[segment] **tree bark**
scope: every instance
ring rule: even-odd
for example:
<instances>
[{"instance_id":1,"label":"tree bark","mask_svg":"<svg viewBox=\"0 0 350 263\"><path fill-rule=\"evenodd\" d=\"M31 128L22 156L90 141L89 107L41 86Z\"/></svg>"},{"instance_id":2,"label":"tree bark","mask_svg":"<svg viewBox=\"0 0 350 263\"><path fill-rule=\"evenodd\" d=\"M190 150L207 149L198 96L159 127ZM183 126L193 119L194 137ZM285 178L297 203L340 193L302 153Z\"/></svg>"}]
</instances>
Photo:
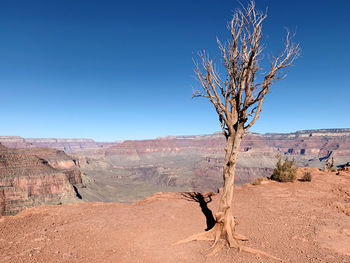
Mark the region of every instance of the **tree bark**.
<instances>
[{"instance_id":1,"label":"tree bark","mask_svg":"<svg viewBox=\"0 0 350 263\"><path fill-rule=\"evenodd\" d=\"M244 131L243 128L236 131L236 132L233 136L229 136L227 140L227 145L225 149L225 162L223 166L223 170L224 184L223 190L220 201L218 211L216 215L216 224L220 226L220 238L226 240L230 247L238 247L235 230L235 221L233 217L232 208L233 191L234 187L235 170L237 161L238 152L243 135Z\"/></svg>"}]
</instances>

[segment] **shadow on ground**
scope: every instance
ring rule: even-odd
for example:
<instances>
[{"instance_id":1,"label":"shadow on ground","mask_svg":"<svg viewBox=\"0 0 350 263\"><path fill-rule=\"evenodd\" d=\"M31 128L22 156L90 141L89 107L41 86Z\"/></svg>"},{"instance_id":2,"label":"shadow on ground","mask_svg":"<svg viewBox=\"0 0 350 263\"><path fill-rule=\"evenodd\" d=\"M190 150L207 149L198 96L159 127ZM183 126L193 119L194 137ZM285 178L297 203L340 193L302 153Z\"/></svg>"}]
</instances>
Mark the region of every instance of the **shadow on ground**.
<instances>
[{"instance_id":1,"label":"shadow on ground","mask_svg":"<svg viewBox=\"0 0 350 263\"><path fill-rule=\"evenodd\" d=\"M189 192L185 193L182 193L182 195L186 200L191 201L198 202L201 208L203 214L205 215L206 219L207 228L204 230L207 231L213 228L216 222L211 210L208 208L207 204L211 202L212 200L212 196L216 194L214 193L207 193L204 195L198 192Z\"/></svg>"}]
</instances>

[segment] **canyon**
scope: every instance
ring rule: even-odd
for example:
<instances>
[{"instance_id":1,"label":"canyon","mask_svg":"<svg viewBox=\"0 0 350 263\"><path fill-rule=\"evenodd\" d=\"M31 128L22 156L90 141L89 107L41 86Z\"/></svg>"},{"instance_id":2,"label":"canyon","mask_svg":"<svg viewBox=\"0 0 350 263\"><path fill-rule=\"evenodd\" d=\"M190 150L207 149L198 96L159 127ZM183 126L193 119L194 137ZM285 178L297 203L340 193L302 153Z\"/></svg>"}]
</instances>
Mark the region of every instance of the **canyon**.
<instances>
[{"instance_id":1,"label":"canyon","mask_svg":"<svg viewBox=\"0 0 350 263\"><path fill-rule=\"evenodd\" d=\"M130 203L157 192L184 192L188 191L205 192L215 192L223 183L222 170L225 142L224 137L220 132L208 135L182 136L171 136L149 140L129 140L121 142L96 142L91 139L31 139L7 136L1 136L0 141L12 155L21 154L27 158L32 165L28 171L16 173L24 176L36 173L33 169L41 170L38 174L61 174L62 182L66 179L69 184L66 188L61 187L60 194L66 193L75 200L79 196L85 201L96 201ZM289 133L277 133L261 134L248 132L243 139L238 160L235 181L237 186L252 182L256 177L266 177L270 176L275 165L277 154L295 160L296 166L306 167L323 168L330 160L334 160L335 167L343 165L350 162L350 129L322 129L300 131ZM0 169L0 184L9 186L8 179L4 179L4 172L8 167ZM29 162L15 160L12 161L17 165L17 169ZM74 180L69 179L70 172L75 174ZM33 192L25 188L24 192ZM24 199L28 200L28 196L24 194ZM2 159L9 157L2 155ZM3 192L4 186L0 186ZM54 198L55 202L61 202Z\"/></svg>"},{"instance_id":2,"label":"canyon","mask_svg":"<svg viewBox=\"0 0 350 263\"><path fill-rule=\"evenodd\" d=\"M209 135L185 136L172 136L151 140L125 141L103 149L83 149L75 151L71 154L80 160L80 167L91 181L81 192L89 201L113 201L132 202L143 196L147 196L157 191L215 191L223 185L222 173L225 139L221 133L216 133ZM238 160L235 179L236 186L251 182L258 177L269 177L276 163L276 154L295 160L296 166L322 168L333 158L335 166L344 164L350 161L350 129L324 129L322 130L309 130L286 134L267 134L247 133L243 139Z\"/></svg>"}]
</instances>

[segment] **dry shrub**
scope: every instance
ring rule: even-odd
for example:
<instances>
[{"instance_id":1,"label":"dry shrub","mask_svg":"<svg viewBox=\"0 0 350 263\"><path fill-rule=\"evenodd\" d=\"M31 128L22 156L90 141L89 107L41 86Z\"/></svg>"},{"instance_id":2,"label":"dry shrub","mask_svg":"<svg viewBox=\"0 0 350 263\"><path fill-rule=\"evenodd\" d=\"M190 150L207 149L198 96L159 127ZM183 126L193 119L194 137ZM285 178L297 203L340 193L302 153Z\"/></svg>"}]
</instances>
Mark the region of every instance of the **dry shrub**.
<instances>
[{"instance_id":1,"label":"dry shrub","mask_svg":"<svg viewBox=\"0 0 350 263\"><path fill-rule=\"evenodd\" d=\"M264 179L263 177L258 177L260 178L255 178L253 182L252 181L252 185L260 185Z\"/></svg>"},{"instance_id":2,"label":"dry shrub","mask_svg":"<svg viewBox=\"0 0 350 263\"><path fill-rule=\"evenodd\" d=\"M307 182L311 182L312 178L312 176L310 172L305 172L302 178L301 177L301 181Z\"/></svg>"},{"instance_id":3,"label":"dry shrub","mask_svg":"<svg viewBox=\"0 0 350 263\"><path fill-rule=\"evenodd\" d=\"M287 156L282 163L282 159L280 155L277 156L278 160L276 166L270 179L281 182L294 182L296 179L296 168L294 165L295 161L294 159L290 160L289 161Z\"/></svg>"}]
</instances>

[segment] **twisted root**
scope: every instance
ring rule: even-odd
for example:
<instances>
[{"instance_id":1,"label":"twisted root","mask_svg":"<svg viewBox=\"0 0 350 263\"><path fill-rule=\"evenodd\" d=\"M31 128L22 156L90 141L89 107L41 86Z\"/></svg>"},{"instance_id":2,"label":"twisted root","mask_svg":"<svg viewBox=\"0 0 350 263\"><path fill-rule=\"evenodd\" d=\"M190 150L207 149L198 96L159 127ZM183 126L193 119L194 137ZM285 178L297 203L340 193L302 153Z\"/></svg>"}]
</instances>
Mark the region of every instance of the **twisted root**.
<instances>
[{"instance_id":1,"label":"twisted root","mask_svg":"<svg viewBox=\"0 0 350 263\"><path fill-rule=\"evenodd\" d=\"M249 253L263 256L279 261L283 261L278 258L263 251L244 246L239 244L238 241L246 241L248 240L245 236L235 232L235 226L238 222L232 217L231 222L224 222L223 213L216 213L216 224L211 230L197 234L191 236L185 239L179 241L174 244L175 245L187 243L193 241L214 241L212 245L209 250L212 250L206 256L211 256L215 255L223 248L227 245L231 248L233 248Z\"/></svg>"}]
</instances>

